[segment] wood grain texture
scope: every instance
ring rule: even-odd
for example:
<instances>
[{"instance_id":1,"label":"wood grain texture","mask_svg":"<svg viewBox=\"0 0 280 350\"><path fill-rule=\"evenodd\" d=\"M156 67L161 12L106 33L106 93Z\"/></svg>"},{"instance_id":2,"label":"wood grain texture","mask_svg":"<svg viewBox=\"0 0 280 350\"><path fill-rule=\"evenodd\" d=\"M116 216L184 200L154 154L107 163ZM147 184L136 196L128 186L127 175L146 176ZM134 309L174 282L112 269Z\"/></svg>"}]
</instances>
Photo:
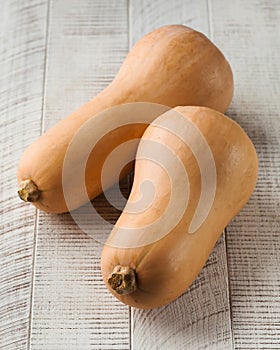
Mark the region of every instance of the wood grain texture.
<instances>
[{"instance_id":1,"label":"wood grain texture","mask_svg":"<svg viewBox=\"0 0 280 350\"><path fill-rule=\"evenodd\" d=\"M40 135L43 86L47 5L47 1L31 0L13 1L1 0L0 23L0 105L1 125L0 132L1 148L0 167L1 179L0 206L0 337L0 348L5 350L20 349L27 349L28 342L31 290L34 235L34 228L36 217L34 208L23 204L17 196L17 185L16 176L17 162L23 151L34 139Z\"/></svg>"},{"instance_id":2,"label":"wood grain texture","mask_svg":"<svg viewBox=\"0 0 280 350\"><path fill-rule=\"evenodd\" d=\"M204 349L223 350L232 348L232 342L228 282L228 277L225 238L223 234L201 273L186 293L170 304L159 309L151 310L142 310L132 309L131 313L132 327L132 345L133 350L148 349L191 349L195 350ZM170 24L182 24L193 27L209 36L211 35L211 22L207 1L188 1L184 0L168 1L137 0L131 1L130 12L130 45L141 38L146 33L160 26Z\"/></svg>"},{"instance_id":3,"label":"wood grain texture","mask_svg":"<svg viewBox=\"0 0 280 350\"><path fill-rule=\"evenodd\" d=\"M100 246L91 238L82 232L74 222L69 214L63 215L48 215L40 212L38 223L35 276L31 336L31 350L57 349L62 350L91 349L130 349L129 327L129 309L117 301L104 286L100 270ZM105 1L55 0L50 2L50 8L44 115L44 131L91 98L112 80L125 56L128 48L127 1ZM101 197L94 202L108 221L115 221L119 213L107 207L105 199ZM102 223L88 222L96 234L106 236L109 232Z\"/></svg>"},{"instance_id":4,"label":"wood grain texture","mask_svg":"<svg viewBox=\"0 0 280 350\"><path fill-rule=\"evenodd\" d=\"M0 168L2 183L1 191L0 256L0 349L10 350L117 349L149 350L206 349L217 350L280 349L280 275L279 214L280 210L279 175L280 154L279 139L279 101L280 3L276 0L225 1L219 0L144 0L98 1L84 0L29 0L2 0L0 16L0 79L1 147ZM79 229L69 215L49 215L42 213L37 217L34 207L20 202L17 196L16 171L18 159L23 151L39 134L92 97L111 81L131 45L149 31L163 24L181 23L199 30L212 37L229 59L233 67L235 78L235 97L228 114L246 130L256 146L260 162L259 180L255 193L245 208L228 227L226 237L222 235L202 272L187 292L170 305L151 311L131 309L118 303L105 288L100 273L99 261L101 246ZM94 205L107 221L113 223L120 213L111 208L102 195L94 201ZM98 239L105 238L109 231L101 222L89 223ZM130 185L124 181L122 185L123 191L127 196ZM232 310L232 325L229 317Z\"/></svg>"},{"instance_id":5,"label":"wood grain texture","mask_svg":"<svg viewBox=\"0 0 280 350\"><path fill-rule=\"evenodd\" d=\"M141 39L144 34L157 28L164 25L177 24L182 24L205 33L208 36L210 36L209 29L209 17L207 0L199 0L195 1L187 0L176 0L172 1L164 0L131 0L129 8L130 38L130 46L134 44L137 41Z\"/></svg>"},{"instance_id":6,"label":"wood grain texture","mask_svg":"<svg viewBox=\"0 0 280 350\"><path fill-rule=\"evenodd\" d=\"M279 87L280 75L279 65L280 41L280 2L275 0L254 0L246 2L239 0L228 2L212 0L213 32L215 41L224 48L233 66L235 78L235 96L229 115L245 129L255 144L259 159L259 175L257 187L251 199L245 208L227 228L227 242L231 289L233 330L236 349L280 349L280 308L279 304L280 288L280 225L279 221L280 203L279 177L280 151L279 143L280 125Z\"/></svg>"}]
</instances>

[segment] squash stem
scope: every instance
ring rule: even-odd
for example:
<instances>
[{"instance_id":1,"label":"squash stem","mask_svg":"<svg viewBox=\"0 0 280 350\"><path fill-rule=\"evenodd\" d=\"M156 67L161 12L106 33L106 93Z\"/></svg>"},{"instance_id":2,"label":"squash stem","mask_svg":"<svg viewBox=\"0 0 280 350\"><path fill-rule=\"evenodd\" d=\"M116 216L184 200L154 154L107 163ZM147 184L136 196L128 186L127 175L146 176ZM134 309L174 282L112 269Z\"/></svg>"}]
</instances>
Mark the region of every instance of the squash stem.
<instances>
[{"instance_id":1,"label":"squash stem","mask_svg":"<svg viewBox=\"0 0 280 350\"><path fill-rule=\"evenodd\" d=\"M22 181L19 183L19 187L18 194L21 199L26 202L34 202L38 200L40 196L40 191L35 183L30 179Z\"/></svg>"},{"instance_id":2,"label":"squash stem","mask_svg":"<svg viewBox=\"0 0 280 350\"><path fill-rule=\"evenodd\" d=\"M125 294L129 294L133 292L137 289L136 280L136 275L135 270L129 267L125 266L117 265L107 279L108 283L113 290L119 294L123 295Z\"/></svg>"}]
</instances>

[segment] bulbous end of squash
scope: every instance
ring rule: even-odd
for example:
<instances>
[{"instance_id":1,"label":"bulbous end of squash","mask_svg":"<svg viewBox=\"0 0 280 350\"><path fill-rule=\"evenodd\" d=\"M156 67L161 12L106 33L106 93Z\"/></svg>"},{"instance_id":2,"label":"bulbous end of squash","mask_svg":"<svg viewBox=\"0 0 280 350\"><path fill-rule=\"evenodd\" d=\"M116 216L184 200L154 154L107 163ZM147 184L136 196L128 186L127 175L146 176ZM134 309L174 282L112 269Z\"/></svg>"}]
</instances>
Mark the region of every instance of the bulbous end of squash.
<instances>
[{"instance_id":1,"label":"bulbous end of squash","mask_svg":"<svg viewBox=\"0 0 280 350\"><path fill-rule=\"evenodd\" d=\"M133 293L137 288L136 281L136 275L135 270L129 267L126 266L116 265L112 273L108 276L107 281L110 287L117 293L121 295Z\"/></svg>"},{"instance_id":2,"label":"bulbous end of squash","mask_svg":"<svg viewBox=\"0 0 280 350\"><path fill-rule=\"evenodd\" d=\"M40 191L35 183L30 179L22 181L19 183L19 187L18 194L21 199L26 202L35 202L39 199L40 195Z\"/></svg>"}]
</instances>

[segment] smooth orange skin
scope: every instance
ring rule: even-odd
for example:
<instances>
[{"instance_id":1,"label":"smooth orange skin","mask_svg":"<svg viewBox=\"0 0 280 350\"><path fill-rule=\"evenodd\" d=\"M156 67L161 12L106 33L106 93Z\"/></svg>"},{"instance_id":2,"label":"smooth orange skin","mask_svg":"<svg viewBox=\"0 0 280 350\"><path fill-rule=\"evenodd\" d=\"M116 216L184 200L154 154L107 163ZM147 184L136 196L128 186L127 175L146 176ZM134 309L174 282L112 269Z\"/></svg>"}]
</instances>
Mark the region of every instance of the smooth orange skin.
<instances>
[{"instance_id":1,"label":"smooth orange skin","mask_svg":"<svg viewBox=\"0 0 280 350\"><path fill-rule=\"evenodd\" d=\"M233 78L231 68L222 54L213 43L202 34L184 26L178 25L172 25L160 28L144 36L131 50L115 78L110 85L94 98L50 129L27 148L19 162L18 171L18 182L30 179L36 184L41 192L39 200L32 203L38 208L47 212L60 213L68 211L63 195L62 182L62 167L67 148L76 132L86 121L105 109L124 103L135 102L151 102L173 107L180 105L195 105L211 107L219 111L224 112L230 104L233 93ZM107 155L118 145L128 138L140 138L145 130L143 126L131 127L130 131L120 128L114 135L115 142L111 143L112 135L108 135L99 144L91 154L88 162L96 166L87 168L86 177L89 198L93 198L102 192L100 181L102 162L97 166L95 159L106 159ZM77 207L85 203L83 198L77 198ZM117 181L116 177L112 174L111 184ZM78 157L73 165L74 169L79 163ZM104 145L109 145L104 152ZM128 167L125 176L131 168Z\"/></svg>"},{"instance_id":2,"label":"smooth orange skin","mask_svg":"<svg viewBox=\"0 0 280 350\"><path fill-rule=\"evenodd\" d=\"M221 113L207 108L199 107L177 107L175 109L195 124L203 134L209 145L214 157L217 173L217 187L214 202L210 212L206 219L198 231L192 234L188 234L188 228L199 200L201 189L200 171L196 160L188 147L170 132L162 129L151 124L144 133L143 139L154 140L172 148L177 156L182 160L189 176L190 186L190 196L187 209L178 225L166 236L153 244L136 248L117 248L105 244L102 254L101 265L104 280L109 290L123 303L139 308L145 309L159 307L168 303L180 296L191 284L201 270L220 235L225 227L247 202L257 182L258 163L256 151L250 139L239 125ZM136 159L134 183L128 202L137 200L139 184L148 179L162 190L158 193L153 204L149 210L138 214L130 214L123 212L110 235L117 237L120 231L119 227L134 227L141 226L143 221L152 222L159 214L164 212L170 187L167 178L163 172L155 170L154 162L146 159L141 159L142 146L140 141ZM111 289L107 282L107 278L117 264L135 269L137 278L137 290L131 294L120 295Z\"/></svg>"}]
</instances>

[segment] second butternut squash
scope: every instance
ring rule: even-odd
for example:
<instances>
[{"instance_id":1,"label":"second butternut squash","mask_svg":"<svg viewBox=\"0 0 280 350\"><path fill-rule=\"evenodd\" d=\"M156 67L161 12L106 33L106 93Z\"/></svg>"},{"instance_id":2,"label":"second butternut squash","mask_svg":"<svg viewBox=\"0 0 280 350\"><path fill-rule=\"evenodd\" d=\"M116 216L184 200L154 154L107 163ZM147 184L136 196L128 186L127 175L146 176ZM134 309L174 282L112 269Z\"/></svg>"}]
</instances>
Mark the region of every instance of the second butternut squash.
<instances>
[{"instance_id":1,"label":"second butternut squash","mask_svg":"<svg viewBox=\"0 0 280 350\"><path fill-rule=\"evenodd\" d=\"M216 242L225 227L247 202L256 184L258 163L256 151L250 139L239 125L221 113L204 107L178 107L161 115L147 128L139 145L136 158L134 182L126 207L111 233L103 249L101 263L103 278L110 291L123 303L140 308L152 308L161 306L170 302L182 294L190 285L201 270ZM155 190L142 190L145 183L153 184Z\"/></svg>"}]
</instances>

